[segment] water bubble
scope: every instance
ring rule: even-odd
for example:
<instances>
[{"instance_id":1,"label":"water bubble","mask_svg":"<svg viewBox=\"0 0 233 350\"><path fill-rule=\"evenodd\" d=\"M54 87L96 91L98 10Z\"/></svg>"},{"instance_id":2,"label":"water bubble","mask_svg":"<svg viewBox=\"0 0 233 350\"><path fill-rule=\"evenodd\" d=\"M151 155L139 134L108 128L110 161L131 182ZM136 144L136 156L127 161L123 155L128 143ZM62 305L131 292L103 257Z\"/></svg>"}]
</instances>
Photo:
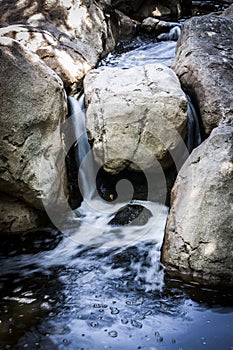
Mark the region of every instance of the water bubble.
<instances>
[{"instance_id":1,"label":"water bubble","mask_svg":"<svg viewBox=\"0 0 233 350\"><path fill-rule=\"evenodd\" d=\"M98 322L92 322L91 321L90 326L94 328L98 326Z\"/></svg>"},{"instance_id":2,"label":"water bubble","mask_svg":"<svg viewBox=\"0 0 233 350\"><path fill-rule=\"evenodd\" d=\"M117 331L113 330L109 332L108 335L112 337L117 337L118 335Z\"/></svg>"},{"instance_id":3,"label":"water bubble","mask_svg":"<svg viewBox=\"0 0 233 350\"><path fill-rule=\"evenodd\" d=\"M138 328L142 328L143 325L139 322L136 320L131 320L131 325L134 327Z\"/></svg>"},{"instance_id":4,"label":"water bubble","mask_svg":"<svg viewBox=\"0 0 233 350\"><path fill-rule=\"evenodd\" d=\"M124 324L128 324L129 321L126 319L121 319L121 323Z\"/></svg>"},{"instance_id":5,"label":"water bubble","mask_svg":"<svg viewBox=\"0 0 233 350\"><path fill-rule=\"evenodd\" d=\"M69 344L69 340L65 338L64 337L63 342L66 346L67 345Z\"/></svg>"},{"instance_id":6,"label":"water bubble","mask_svg":"<svg viewBox=\"0 0 233 350\"><path fill-rule=\"evenodd\" d=\"M163 338L160 334L159 332L155 332L155 335L157 339L156 338L157 342L161 343L159 342L163 342Z\"/></svg>"},{"instance_id":7,"label":"water bubble","mask_svg":"<svg viewBox=\"0 0 233 350\"><path fill-rule=\"evenodd\" d=\"M120 312L119 309L111 307L110 306L111 314L118 314Z\"/></svg>"},{"instance_id":8,"label":"water bubble","mask_svg":"<svg viewBox=\"0 0 233 350\"><path fill-rule=\"evenodd\" d=\"M93 307L95 308L104 309L102 308L107 308L107 305L106 304L102 304L97 303L93 304Z\"/></svg>"}]
</instances>

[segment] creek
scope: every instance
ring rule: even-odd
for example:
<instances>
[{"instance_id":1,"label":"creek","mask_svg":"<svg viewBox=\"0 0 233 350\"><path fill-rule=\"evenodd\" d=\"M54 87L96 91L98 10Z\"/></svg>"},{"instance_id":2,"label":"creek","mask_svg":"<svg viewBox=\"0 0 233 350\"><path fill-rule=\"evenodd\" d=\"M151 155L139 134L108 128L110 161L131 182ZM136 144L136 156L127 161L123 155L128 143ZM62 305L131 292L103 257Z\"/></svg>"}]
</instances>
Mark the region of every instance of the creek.
<instances>
[{"instance_id":1,"label":"creek","mask_svg":"<svg viewBox=\"0 0 233 350\"><path fill-rule=\"evenodd\" d=\"M92 160L91 156L84 162L86 154L91 154L85 135L79 148L77 161L84 164L80 173L82 192L84 199L80 208L74 210L72 218L66 218L67 226L62 234L54 229L46 229L21 235L3 235L0 254L1 261L0 349L41 349L45 350L62 349L76 350L81 349L120 349L124 350L142 349L193 350L200 349L217 350L222 349L233 350L232 326L233 322L233 311L232 292L227 290L202 288L197 285L184 283L167 277L160 262L160 251L168 209L165 205L148 201L133 201L124 202L120 198L113 204L98 198L93 185ZM159 42L143 41L138 37L134 42L120 43L116 51L107 56L101 64L121 65L126 69L133 64L139 65L158 61L170 65L175 53L175 41ZM116 212L129 202L133 205L141 206L151 214L142 225L109 225ZM82 106L70 99L71 113L80 116L76 129L85 129ZM124 191L119 182L118 192Z\"/></svg>"}]
</instances>

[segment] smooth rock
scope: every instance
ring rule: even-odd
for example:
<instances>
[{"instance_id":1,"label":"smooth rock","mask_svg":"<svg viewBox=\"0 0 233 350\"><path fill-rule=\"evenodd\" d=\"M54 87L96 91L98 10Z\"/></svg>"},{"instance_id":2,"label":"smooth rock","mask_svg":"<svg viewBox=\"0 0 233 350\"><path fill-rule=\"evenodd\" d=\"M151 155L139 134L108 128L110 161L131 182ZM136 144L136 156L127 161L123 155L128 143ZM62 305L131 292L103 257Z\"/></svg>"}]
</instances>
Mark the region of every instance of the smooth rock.
<instances>
[{"instance_id":1,"label":"smooth rock","mask_svg":"<svg viewBox=\"0 0 233 350\"><path fill-rule=\"evenodd\" d=\"M172 191L172 204L166 227L166 231L162 251L162 261L165 265L168 273L173 276L178 276L186 280L208 285L233 285L233 231L232 208L233 162L232 164L233 145L232 142L233 129L232 125L222 124L219 127L214 129L208 139L193 151L179 173L175 184Z\"/></svg>"},{"instance_id":2,"label":"smooth rock","mask_svg":"<svg viewBox=\"0 0 233 350\"><path fill-rule=\"evenodd\" d=\"M221 16L211 15L190 18L184 24L181 37L178 43L177 55L174 62L173 67L181 82L182 86L192 94L196 101L203 123L205 131L208 134L217 126L222 118L228 118L233 112L232 86L233 76L233 59L232 55L233 39L233 21L229 18Z\"/></svg>"},{"instance_id":3,"label":"smooth rock","mask_svg":"<svg viewBox=\"0 0 233 350\"><path fill-rule=\"evenodd\" d=\"M0 191L13 197L18 198L32 208L43 210L43 199L49 197L55 206L60 196L60 188L56 186L56 177L62 177L63 165L59 163L62 151L61 147L59 125L65 119L67 112L67 107L63 84L58 76L34 54L27 50L25 46L12 39L1 37L0 42L0 70L1 74L0 91L1 110L0 115L1 124L0 135L1 140L0 147ZM43 157L45 160L43 169L39 168ZM56 173L56 166L60 167L60 173Z\"/></svg>"},{"instance_id":4,"label":"smooth rock","mask_svg":"<svg viewBox=\"0 0 233 350\"><path fill-rule=\"evenodd\" d=\"M145 225L152 216L152 214L149 209L146 208L141 205L133 204L129 204L118 210L118 211L112 219L110 220L109 225L116 226L132 225L141 226Z\"/></svg>"},{"instance_id":5,"label":"smooth rock","mask_svg":"<svg viewBox=\"0 0 233 350\"><path fill-rule=\"evenodd\" d=\"M117 173L126 168L137 170L153 169L159 160L164 168L168 168L172 163L169 152L175 149L186 134L187 102L185 94L181 89L179 81L172 70L162 64L152 64L128 69L123 69L116 67L101 67L92 71L85 77L84 84L85 101L87 106L86 114L89 137L93 143L93 150L96 161L100 166L104 165L104 169L112 173Z\"/></svg>"},{"instance_id":6,"label":"smooth rock","mask_svg":"<svg viewBox=\"0 0 233 350\"><path fill-rule=\"evenodd\" d=\"M108 0L99 2L79 0L75 2L71 1L53 0L43 3L36 1L32 4L28 1L23 2L17 1L4 0L1 5L0 12L1 26L6 25L0 31L0 36L7 36L18 41L26 46L30 50L38 55L51 68L58 74L63 81L68 92L74 94L82 89L82 80L89 70L95 66L100 58L114 48L117 37L131 35L135 30L135 25L130 18L119 11L115 11L111 8Z\"/></svg>"},{"instance_id":7,"label":"smooth rock","mask_svg":"<svg viewBox=\"0 0 233 350\"><path fill-rule=\"evenodd\" d=\"M86 44L79 41L74 42L70 40L59 39L48 30L52 29L48 26L47 30L38 28L28 25L12 25L0 29L0 36L9 37L16 40L27 48L32 52L37 54L49 67L55 71L62 80L67 90L73 90L74 92L81 88L81 80L88 71L95 66L98 57L96 55L95 51Z\"/></svg>"}]
</instances>

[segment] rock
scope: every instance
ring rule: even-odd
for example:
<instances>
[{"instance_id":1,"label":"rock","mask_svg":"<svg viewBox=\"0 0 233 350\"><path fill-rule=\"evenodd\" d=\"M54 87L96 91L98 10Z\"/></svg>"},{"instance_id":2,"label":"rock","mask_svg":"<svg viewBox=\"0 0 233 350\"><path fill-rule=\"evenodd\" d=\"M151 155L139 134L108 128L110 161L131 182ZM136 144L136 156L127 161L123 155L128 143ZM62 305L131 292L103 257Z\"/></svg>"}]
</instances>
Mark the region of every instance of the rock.
<instances>
[{"instance_id":1,"label":"rock","mask_svg":"<svg viewBox=\"0 0 233 350\"><path fill-rule=\"evenodd\" d=\"M233 68L232 70L233 60L231 50L233 43L233 22L230 18L213 15L198 17L194 17L188 20L184 24L182 34L178 44L177 54L174 63L173 67L180 80L183 87L193 95L197 103L206 133L209 134L213 128L217 126L222 118L226 118L233 113L233 102L231 94L233 77Z\"/></svg>"},{"instance_id":2,"label":"rock","mask_svg":"<svg viewBox=\"0 0 233 350\"><path fill-rule=\"evenodd\" d=\"M135 1L129 0L125 1L121 0L112 0L112 6L120 10L131 17L141 19L152 16L155 17L161 17L174 15L177 16L178 14L178 9L180 5L180 1L176 0L156 1L152 0L140 1L142 0Z\"/></svg>"},{"instance_id":3,"label":"rock","mask_svg":"<svg viewBox=\"0 0 233 350\"><path fill-rule=\"evenodd\" d=\"M110 220L109 225L115 226L132 225L141 226L145 225L152 216L152 214L149 209L148 209L141 205L133 204L129 204L118 210L113 219Z\"/></svg>"},{"instance_id":4,"label":"rock","mask_svg":"<svg viewBox=\"0 0 233 350\"><path fill-rule=\"evenodd\" d=\"M9 38L0 38L0 70L1 74L0 91L1 110L0 115L1 124L0 135L1 140L0 147L0 191L6 194L24 201L26 206L37 209L43 210L42 200L49 196L54 206L59 198L60 189L54 185L56 178L56 167L60 160L62 151L61 147L58 126L65 118L67 113L66 100L62 82L58 76L39 59L37 55L33 54L16 41ZM40 166L43 155L45 155L45 167L42 174ZM57 131L57 138L52 137ZM16 213L19 207L16 203ZM21 210L27 211L24 206ZM32 225L36 222L33 218ZM25 227L29 226L25 222ZM12 209L12 201L10 213Z\"/></svg>"},{"instance_id":5,"label":"rock","mask_svg":"<svg viewBox=\"0 0 233 350\"><path fill-rule=\"evenodd\" d=\"M85 2L84 0L74 2L69 0L64 3L63 1L53 0L42 3L38 1L34 2L33 6L26 2L26 4L19 1L14 2L5 0L1 6L0 12L1 24L7 26L0 29L0 35L10 37L22 43L30 50L38 55L51 68L57 73L64 82L66 90L70 91L74 94L81 89L82 80L89 70L95 66L100 58L113 49L115 45L115 41L119 36L132 34L135 30L135 24L126 16L119 11L113 11L110 6L108 0L97 3L94 1ZM95 28L95 30L90 30L90 28Z\"/></svg>"},{"instance_id":6,"label":"rock","mask_svg":"<svg viewBox=\"0 0 233 350\"><path fill-rule=\"evenodd\" d=\"M87 108L86 114L89 137L93 143L93 150L96 161L100 166L104 165L104 169L111 173L117 173L126 168L138 170L154 169L157 159L165 169L172 164L169 153L177 147L181 140L181 136L186 137L187 101L185 95L176 76L172 70L160 63L126 69L115 67L101 67L92 71L85 77L84 84L85 101Z\"/></svg>"},{"instance_id":7,"label":"rock","mask_svg":"<svg viewBox=\"0 0 233 350\"><path fill-rule=\"evenodd\" d=\"M1 193L0 204L0 232L10 233L15 232L24 232L29 230L34 229L39 226L42 222L46 223L46 217L44 213L40 211L36 211L28 206L22 201L20 201L15 198L2 194Z\"/></svg>"},{"instance_id":8,"label":"rock","mask_svg":"<svg viewBox=\"0 0 233 350\"><path fill-rule=\"evenodd\" d=\"M0 35L2 36L9 37L16 40L25 46L32 52L36 53L44 62L60 76L67 90L71 90L75 92L80 89L80 81L89 70L94 67L97 61L97 57L95 51L86 44L80 41L72 42L71 40L57 39L50 31L49 33L50 26L48 26L47 30L40 29L29 25L12 25L0 29Z\"/></svg>"},{"instance_id":9,"label":"rock","mask_svg":"<svg viewBox=\"0 0 233 350\"><path fill-rule=\"evenodd\" d=\"M228 17L232 20L233 20L233 3L232 5L227 8L227 9L222 12L222 15Z\"/></svg>"},{"instance_id":10,"label":"rock","mask_svg":"<svg viewBox=\"0 0 233 350\"><path fill-rule=\"evenodd\" d=\"M50 0L41 2L40 0L35 0L33 3L29 0L23 1L17 0L13 2L10 0L3 0L1 4L0 16L1 20L1 25L18 24L30 24L33 26L39 26L44 30L43 26L50 24L54 26L59 31L69 36L71 40L79 39L83 42L90 44L97 54L98 55L110 50L113 48L115 43L111 33L110 16L108 13L108 9L110 9L110 1L104 0L97 3L93 0L89 1L81 0L76 1L70 0ZM95 30L90 30L90 28L95 28Z\"/></svg>"},{"instance_id":11,"label":"rock","mask_svg":"<svg viewBox=\"0 0 233 350\"><path fill-rule=\"evenodd\" d=\"M174 276L208 285L215 285L220 284L233 285L233 240L232 209L230 203L232 203L232 185L233 175L232 153L233 155L232 137L233 127L224 123L217 128L213 130L208 139L193 151L179 173L175 184L172 191L172 204L167 223L165 236L162 251L162 261L165 265L168 273Z\"/></svg>"}]
</instances>

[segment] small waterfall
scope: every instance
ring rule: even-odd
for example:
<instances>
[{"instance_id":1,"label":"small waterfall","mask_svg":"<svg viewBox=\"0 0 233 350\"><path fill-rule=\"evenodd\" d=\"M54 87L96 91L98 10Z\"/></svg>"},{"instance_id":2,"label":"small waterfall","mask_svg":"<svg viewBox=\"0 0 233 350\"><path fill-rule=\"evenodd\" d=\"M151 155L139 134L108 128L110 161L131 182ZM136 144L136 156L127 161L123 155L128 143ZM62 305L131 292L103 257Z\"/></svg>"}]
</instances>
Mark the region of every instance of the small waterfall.
<instances>
[{"instance_id":1,"label":"small waterfall","mask_svg":"<svg viewBox=\"0 0 233 350\"><path fill-rule=\"evenodd\" d=\"M95 190L95 180L93 156L91 150L88 140L86 129L84 99L84 95L82 95L78 101L72 97L68 97L69 108L70 110L70 115L73 119L73 123L75 138L77 141L77 152L75 152L76 156L75 160L78 166L79 171L78 176L79 182L79 186L84 200L90 200L93 198Z\"/></svg>"},{"instance_id":2,"label":"small waterfall","mask_svg":"<svg viewBox=\"0 0 233 350\"><path fill-rule=\"evenodd\" d=\"M187 115L188 113L187 124L187 138L186 143L189 153L191 153L194 148L201 144L202 140L199 121L197 113L193 105L190 97L186 94L187 99L188 103L188 110Z\"/></svg>"}]
</instances>

